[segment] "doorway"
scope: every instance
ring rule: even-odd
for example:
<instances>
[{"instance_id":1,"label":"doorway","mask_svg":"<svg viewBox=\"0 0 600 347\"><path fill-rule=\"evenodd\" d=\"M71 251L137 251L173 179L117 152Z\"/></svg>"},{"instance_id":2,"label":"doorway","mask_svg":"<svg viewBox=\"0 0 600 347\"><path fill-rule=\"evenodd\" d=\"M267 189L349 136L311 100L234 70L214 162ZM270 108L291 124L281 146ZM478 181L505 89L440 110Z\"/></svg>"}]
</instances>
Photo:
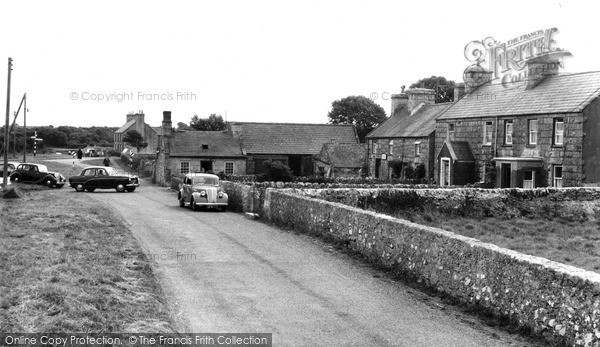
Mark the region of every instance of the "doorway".
<instances>
[{"instance_id":1,"label":"doorway","mask_svg":"<svg viewBox=\"0 0 600 347\"><path fill-rule=\"evenodd\" d=\"M200 162L201 168L201 172L212 173L213 171L212 161L210 160L203 160Z\"/></svg>"},{"instance_id":2,"label":"doorway","mask_svg":"<svg viewBox=\"0 0 600 347\"><path fill-rule=\"evenodd\" d=\"M450 176L450 167L451 167L449 158L441 158L440 165L440 186L447 186L451 185Z\"/></svg>"},{"instance_id":3,"label":"doorway","mask_svg":"<svg viewBox=\"0 0 600 347\"><path fill-rule=\"evenodd\" d=\"M510 188L511 186L511 164L509 163L502 163L501 166L501 188Z\"/></svg>"},{"instance_id":4,"label":"doorway","mask_svg":"<svg viewBox=\"0 0 600 347\"><path fill-rule=\"evenodd\" d=\"M380 175L381 159L376 159L375 162L375 178L379 178Z\"/></svg>"}]
</instances>

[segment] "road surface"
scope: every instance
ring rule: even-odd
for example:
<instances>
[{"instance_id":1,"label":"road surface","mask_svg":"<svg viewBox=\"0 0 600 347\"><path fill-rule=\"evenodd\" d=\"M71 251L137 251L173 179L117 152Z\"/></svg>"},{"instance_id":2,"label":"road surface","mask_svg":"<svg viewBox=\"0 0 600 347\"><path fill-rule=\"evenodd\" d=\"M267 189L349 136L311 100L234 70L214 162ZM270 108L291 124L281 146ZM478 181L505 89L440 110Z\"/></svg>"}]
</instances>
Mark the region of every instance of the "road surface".
<instances>
[{"instance_id":1,"label":"road surface","mask_svg":"<svg viewBox=\"0 0 600 347\"><path fill-rule=\"evenodd\" d=\"M175 312L177 328L182 332L230 332L273 333L274 346L405 346L409 347L432 346L480 347L485 346L534 346L523 339L492 328L450 306L391 279L386 274L336 250L320 240L280 229L247 218L242 214L204 211L196 212L178 206L176 193L143 181L141 186L133 193L118 193L113 190L78 193L66 186L67 194L87 194L120 213L152 261L160 282Z\"/></svg>"}]
</instances>

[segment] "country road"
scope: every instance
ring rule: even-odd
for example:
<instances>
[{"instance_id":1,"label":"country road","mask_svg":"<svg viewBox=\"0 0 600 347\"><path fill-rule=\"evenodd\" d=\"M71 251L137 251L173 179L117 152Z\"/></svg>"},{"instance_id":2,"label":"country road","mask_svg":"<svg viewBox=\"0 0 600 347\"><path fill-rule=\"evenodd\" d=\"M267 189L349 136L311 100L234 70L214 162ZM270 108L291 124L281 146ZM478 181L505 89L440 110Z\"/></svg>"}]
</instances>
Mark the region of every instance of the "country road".
<instances>
[{"instance_id":1,"label":"country road","mask_svg":"<svg viewBox=\"0 0 600 347\"><path fill-rule=\"evenodd\" d=\"M206 211L196 212L178 206L175 192L144 182L134 193L117 193L113 190L79 193L66 186L67 194L86 194L121 214L152 261L152 265L175 313L177 328L183 332L255 332L273 333L274 346L404 346L408 347L437 346L537 346L520 338L487 326L458 310L392 279L384 273L336 250L320 240L279 229L247 218L242 214Z\"/></svg>"}]
</instances>

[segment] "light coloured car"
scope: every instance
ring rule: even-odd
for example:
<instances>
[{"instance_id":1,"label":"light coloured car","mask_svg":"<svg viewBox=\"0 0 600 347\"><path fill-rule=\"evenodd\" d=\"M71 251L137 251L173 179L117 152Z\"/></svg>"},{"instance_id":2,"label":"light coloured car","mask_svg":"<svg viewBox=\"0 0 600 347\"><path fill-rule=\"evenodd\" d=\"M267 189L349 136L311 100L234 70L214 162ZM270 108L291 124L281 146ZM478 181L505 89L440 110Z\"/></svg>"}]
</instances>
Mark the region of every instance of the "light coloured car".
<instances>
[{"instance_id":1,"label":"light coloured car","mask_svg":"<svg viewBox=\"0 0 600 347\"><path fill-rule=\"evenodd\" d=\"M179 205L182 207L188 206L195 211L201 207L212 208L218 208L222 211L226 211L228 204L228 195L221 190L219 177L213 174L199 173L191 173L185 175L183 182L178 194Z\"/></svg>"}]
</instances>

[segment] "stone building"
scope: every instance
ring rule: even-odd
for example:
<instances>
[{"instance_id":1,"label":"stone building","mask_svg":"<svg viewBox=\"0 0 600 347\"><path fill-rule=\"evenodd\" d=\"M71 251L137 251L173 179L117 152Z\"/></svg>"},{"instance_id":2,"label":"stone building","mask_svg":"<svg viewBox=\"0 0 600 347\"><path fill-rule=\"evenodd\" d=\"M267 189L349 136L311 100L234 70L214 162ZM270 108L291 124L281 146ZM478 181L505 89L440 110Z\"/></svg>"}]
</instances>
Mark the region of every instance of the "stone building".
<instances>
[{"instance_id":1,"label":"stone building","mask_svg":"<svg viewBox=\"0 0 600 347\"><path fill-rule=\"evenodd\" d=\"M550 186L555 187L575 186L592 184L597 185L600 181L600 110L600 72L558 74L558 70L552 71L544 70L544 74L534 75L525 80L507 85L487 83L467 94L437 119L435 130L435 144L437 151L435 164L436 178L441 185L488 180L497 187L519 187L526 188ZM463 164L458 170L453 163L472 161L472 173L466 172ZM526 69L533 72L538 71L530 66Z\"/></svg>"},{"instance_id":2,"label":"stone building","mask_svg":"<svg viewBox=\"0 0 600 347\"><path fill-rule=\"evenodd\" d=\"M366 136L368 147L368 175L377 178L391 178L393 173L389 163L396 160L401 164L399 178L406 178L407 168L416 169L422 167L423 179L431 179L433 175L435 148L435 120L449 108L451 103L435 104L435 91L430 89L416 88L410 89L405 93L403 88L402 93L392 95L392 103L391 116L384 122Z\"/></svg>"},{"instance_id":3,"label":"stone building","mask_svg":"<svg viewBox=\"0 0 600 347\"><path fill-rule=\"evenodd\" d=\"M354 125L348 124L318 124L296 123L264 123L242 122L229 122L228 131L240 140L247 159L246 174L258 174L266 172L263 163L268 160L277 160L289 166L295 176L310 176L314 174L313 158L320 152L323 144L331 142L342 143L358 143L358 137Z\"/></svg>"},{"instance_id":4,"label":"stone building","mask_svg":"<svg viewBox=\"0 0 600 347\"><path fill-rule=\"evenodd\" d=\"M363 144L357 143L335 143L333 142L324 144L320 152L315 156L314 161L315 168L314 170L315 174L330 178L343 177L361 177L366 168L366 150Z\"/></svg>"},{"instance_id":5,"label":"stone building","mask_svg":"<svg viewBox=\"0 0 600 347\"><path fill-rule=\"evenodd\" d=\"M158 145L158 138L161 134L161 127L152 127L145 123L145 115L142 110L135 113L130 113L126 115L126 123L114 133L114 149L120 152L128 146L123 141L123 136L129 131L134 130L140 133L144 139L148 144L145 148L141 149L139 153L146 154L150 154L155 153Z\"/></svg>"}]
</instances>

